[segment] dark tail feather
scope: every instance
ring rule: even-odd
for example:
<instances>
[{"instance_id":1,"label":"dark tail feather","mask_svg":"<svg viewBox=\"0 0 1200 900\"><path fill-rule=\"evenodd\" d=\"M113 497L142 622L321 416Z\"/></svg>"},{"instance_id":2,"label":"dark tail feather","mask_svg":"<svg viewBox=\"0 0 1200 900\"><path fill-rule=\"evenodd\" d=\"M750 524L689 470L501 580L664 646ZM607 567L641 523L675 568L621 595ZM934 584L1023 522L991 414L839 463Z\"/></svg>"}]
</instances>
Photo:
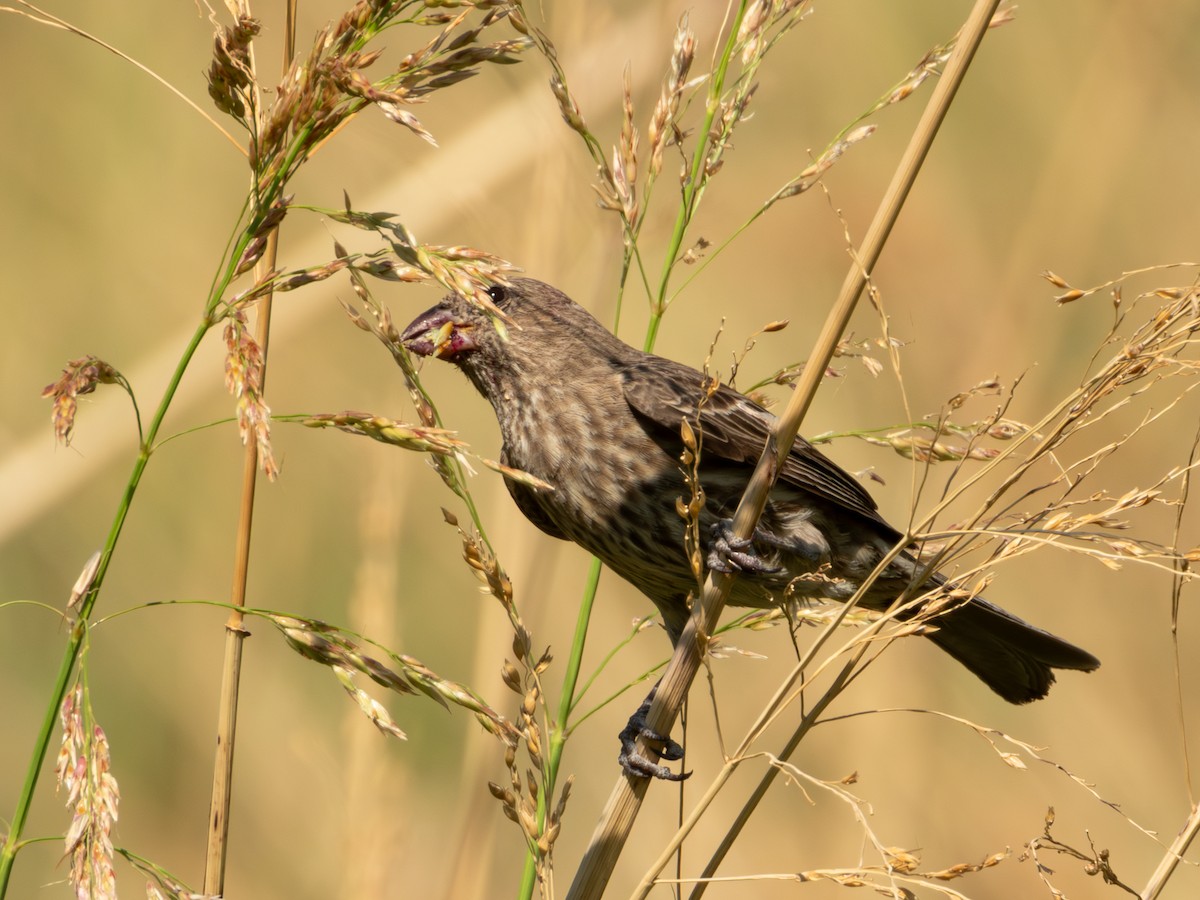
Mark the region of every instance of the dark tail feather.
<instances>
[{"instance_id":1,"label":"dark tail feather","mask_svg":"<svg viewBox=\"0 0 1200 900\"><path fill-rule=\"evenodd\" d=\"M1086 651L1022 620L980 598L974 598L965 604L930 620L931 630L927 635L934 643L961 663L1004 699L1012 703L1024 703L1043 698L1055 680L1053 669L1094 670L1100 665L1099 660Z\"/></svg>"}]
</instances>

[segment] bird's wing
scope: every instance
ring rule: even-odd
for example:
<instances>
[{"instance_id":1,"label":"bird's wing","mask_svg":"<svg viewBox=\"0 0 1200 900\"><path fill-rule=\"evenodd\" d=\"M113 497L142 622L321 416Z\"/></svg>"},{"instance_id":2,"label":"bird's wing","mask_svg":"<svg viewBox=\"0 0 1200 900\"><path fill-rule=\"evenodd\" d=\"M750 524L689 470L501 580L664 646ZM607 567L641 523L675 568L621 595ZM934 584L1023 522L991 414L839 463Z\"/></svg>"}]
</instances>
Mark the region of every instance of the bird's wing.
<instances>
[{"instance_id":1,"label":"bird's wing","mask_svg":"<svg viewBox=\"0 0 1200 900\"><path fill-rule=\"evenodd\" d=\"M649 356L624 367L624 394L631 408L648 427L658 431L657 438L671 440L682 447L679 435L680 421L685 417L695 426L697 405L704 392L701 373L687 366L659 357ZM776 417L734 390L721 385L700 407L699 424L703 437L701 456L713 456L751 467L757 463ZM869 493L851 476L817 450L803 438L798 436L779 476L778 482L796 487L887 527Z\"/></svg>"}]
</instances>

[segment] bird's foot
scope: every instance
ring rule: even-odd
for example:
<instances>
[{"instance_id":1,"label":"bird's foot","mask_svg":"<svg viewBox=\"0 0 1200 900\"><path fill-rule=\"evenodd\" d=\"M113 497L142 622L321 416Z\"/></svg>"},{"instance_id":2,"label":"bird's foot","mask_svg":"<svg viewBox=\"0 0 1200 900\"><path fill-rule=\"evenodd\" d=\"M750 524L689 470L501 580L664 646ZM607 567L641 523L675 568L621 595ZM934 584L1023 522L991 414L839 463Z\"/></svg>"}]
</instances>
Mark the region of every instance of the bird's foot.
<instances>
[{"instance_id":1,"label":"bird's foot","mask_svg":"<svg viewBox=\"0 0 1200 900\"><path fill-rule=\"evenodd\" d=\"M621 750L617 760L626 774L634 777L651 778L672 781L682 781L690 777L690 772L677 773L665 766L653 762L640 754L637 749L637 739L641 737L650 742L663 745L658 752L660 758L672 761L682 759L684 752L682 747L668 736L657 733L648 728L645 720L656 692L657 685L630 718L619 736Z\"/></svg>"},{"instance_id":2,"label":"bird's foot","mask_svg":"<svg viewBox=\"0 0 1200 900\"><path fill-rule=\"evenodd\" d=\"M710 544L707 560L708 568L724 574L739 572L767 575L779 572L780 568L766 564L755 552L752 539L738 538L733 531L732 519L721 519L714 523L710 530ZM756 537L761 536L761 532L756 528Z\"/></svg>"}]
</instances>

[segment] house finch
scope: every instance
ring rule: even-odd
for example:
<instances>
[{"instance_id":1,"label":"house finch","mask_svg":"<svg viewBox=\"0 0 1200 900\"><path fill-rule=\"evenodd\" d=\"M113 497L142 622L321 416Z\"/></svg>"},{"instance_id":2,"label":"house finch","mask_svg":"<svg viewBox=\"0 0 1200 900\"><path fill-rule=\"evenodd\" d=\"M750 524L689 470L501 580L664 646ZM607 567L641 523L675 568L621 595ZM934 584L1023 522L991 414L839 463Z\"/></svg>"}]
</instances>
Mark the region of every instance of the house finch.
<instances>
[{"instance_id":1,"label":"house finch","mask_svg":"<svg viewBox=\"0 0 1200 900\"><path fill-rule=\"evenodd\" d=\"M487 313L454 294L421 315L404 330L403 341L414 354L444 358L458 366L494 408L503 438L502 461L550 483L552 491L509 480L508 489L524 515L547 534L579 543L652 600L674 643L684 627L697 581L684 548L685 523L675 504L686 492L681 467L683 419L701 436L698 470L706 501L700 517L700 535L710 567L741 570L727 601L732 605L764 608L778 605L786 595L802 600L846 601L902 536L878 514L875 502L858 482L800 437L795 441L751 542L732 541L729 522L775 420L766 410L727 386L710 391L704 374L688 366L632 348L611 334L591 315L555 288L529 278L490 288L490 297L512 322L500 328ZM1088 653L978 597L946 603L924 634L1009 702L1023 703L1044 697L1054 680L1053 668L1093 671L1100 662ZM860 604L882 612L920 577L923 592L945 583L905 552L866 590ZM636 727L622 732L626 770L662 776L668 770L629 756ZM665 755L673 759L679 748L668 740Z\"/></svg>"}]
</instances>

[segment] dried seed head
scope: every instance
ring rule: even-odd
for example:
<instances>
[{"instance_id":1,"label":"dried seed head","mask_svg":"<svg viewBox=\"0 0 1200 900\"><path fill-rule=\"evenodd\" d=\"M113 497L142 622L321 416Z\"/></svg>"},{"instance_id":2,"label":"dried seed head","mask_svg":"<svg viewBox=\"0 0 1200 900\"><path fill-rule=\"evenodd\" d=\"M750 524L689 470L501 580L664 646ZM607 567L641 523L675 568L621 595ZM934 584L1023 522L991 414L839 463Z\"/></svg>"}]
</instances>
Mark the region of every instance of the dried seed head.
<instances>
[{"instance_id":1,"label":"dried seed head","mask_svg":"<svg viewBox=\"0 0 1200 900\"><path fill-rule=\"evenodd\" d=\"M253 439L257 446L259 466L271 481L278 476L278 467L274 459L270 437L270 410L262 396L265 363L261 348L249 332L244 311L237 309L229 315L225 331L227 351L225 367L227 387L237 401L237 415L240 435L244 445Z\"/></svg>"},{"instance_id":2,"label":"dried seed head","mask_svg":"<svg viewBox=\"0 0 1200 900\"><path fill-rule=\"evenodd\" d=\"M253 268L264 253L267 243L267 235L260 235L251 239L244 250L235 268L235 276L241 275Z\"/></svg>"},{"instance_id":3,"label":"dried seed head","mask_svg":"<svg viewBox=\"0 0 1200 900\"><path fill-rule=\"evenodd\" d=\"M417 117L395 103L391 102L381 102L377 104L387 118L402 125L434 147L438 146L436 139L421 123Z\"/></svg>"},{"instance_id":4,"label":"dried seed head","mask_svg":"<svg viewBox=\"0 0 1200 900\"><path fill-rule=\"evenodd\" d=\"M257 20L249 16L241 16L235 25L219 27L214 38L214 57L208 73L209 93L218 109L244 122L247 114L245 100L252 99L254 78L249 52L251 42L259 32L261 25Z\"/></svg>"},{"instance_id":5,"label":"dried seed head","mask_svg":"<svg viewBox=\"0 0 1200 900\"><path fill-rule=\"evenodd\" d=\"M693 453L697 451L698 444L695 432L692 425L686 417L681 419L680 431L682 440L686 448Z\"/></svg>"},{"instance_id":6,"label":"dried seed head","mask_svg":"<svg viewBox=\"0 0 1200 900\"><path fill-rule=\"evenodd\" d=\"M526 738L526 746L531 762L540 772L543 767L543 760L541 751L540 732L534 725L527 729Z\"/></svg>"},{"instance_id":7,"label":"dried seed head","mask_svg":"<svg viewBox=\"0 0 1200 900\"><path fill-rule=\"evenodd\" d=\"M510 481L544 491L554 491L554 486L531 474L480 456L478 461L488 468L499 473Z\"/></svg>"},{"instance_id":8,"label":"dried seed head","mask_svg":"<svg viewBox=\"0 0 1200 900\"><path fill-rule=\"evenodd\" d=\"M367 437L386 444L420 452L434 453L456 457L467 444L453 436L454 432L439 428L410 425L387 418L363 412L346 411L336 414L320 414L301 419L300 423L308 427L317 428L333 427L345 432Z\"/></svg>"},{"instance_id":9,"label":"dried seed head","mask_svg":"<svg viewBox=\"0 0 1200 900\"><path fill-rule=\"evenodd\" d=\"M94 391L98 384L125 384L123 377L114 367L91 354L69 361L58 380L42 389L41 396L53 400L52 420L56 437L65 447L70 445L77 409L77 397Z\"/></svg>"},{"instance_id":10,"label":"dried seed head","mask_svg":"<svg viewBox=\"0 0 1200 900\"><path fill-rule=\"evenodd\" d=\"M522 705L522 713L524 717L531 718L536 709L539 692L535 685L524 695Z\"/></svg>"},{"instance_id":11,"label":"dried seed head","mask_svg":"<svg viewBox=\"0 0 1200 900\"><path fill-rule=\"evenodd\" d=\"M586 134L588 129L583 119L579 105L561 78L556 75L550 78L550 87L559 105L560 113L568 126L580 134Z\"/></svg>"},{"instance_id":12,"label":"dried seed head","mask_svg":"<svg viewBox=\"0 0 1200 900\"><path fill-rule=\"evenodd\" d=\"M517 812L517 820L520 825L529 839L536 842L539 835L536 817L536 810L527 802L521 802L518 807Z\"/></svg>"},{"instance_id":13,"label":"dried seed head","mask_svg":"<svg viewBox=\"0 0 1200 900\"><path fill-rule=\"evenodd\" d=\"M65 853L72 860L69 877L78 897L116 900L116 890L111 830L118 817L119 787L111 771L111 759L106 734L98 724L87 725L86 720L91 718L90 709L84 709L81 685L77 684L64 699L60 712L63 734L56 766L60 786L66 788L68 808L72 810L72 820L65 837Z\"/></svg>"},{"instance_id":14,"label":"dried seed head","mask_svg":"<svg viewBox=\"0 0 1200 900\"><path fill-rule=\"evenodd\" d=\"M1021 423L1006 419L1002 419L986 427L986 434L990 437L999 440L1008 440L1029 432L1029 427Z\"/></svg>"},{"instance_id":15,"label":"dried seed head","mask_svg":"<svg viewBox=\"0 0 1200 900\"><path fill-rule=\"evenodd\" d=\"M575 776L571 773L567 778L560 793L559 799L551 815L550 819L551 823L557 825L561 820L567 804L574 781Z\"/></svg>"},{"instance_id":16,"label":"dried seed head","mask_svg":"<svg viewBox=\"0 0 1200 900\"><path fill-rule=\"evenodd\" d=\"M516 666L507 660L504 661L501 673L504 684L515 693L520 694L524 694L520 673Z\"/></svg>"},{"instance_id":17,"label":"dried seed head","mask_svg":"<svg viewBox=\"0 0 1200 900\"><path fill-rule=\"evenodd\" d=\"M381 732L405 741L408 737L397 725L384 706L356 685L353 681L353 672L347 667L340 665L336 665L332 667L343 687L360 709Z\"/></svg>"},{"instance_id":18,"label":"dried seed head","mask_svg":"<svg viewBox=\"0 0 1200 900\"><path fill-rule=\"evenodd\" d=\"M742 56L742 65L748 65L761 52L762 44L769 18L771 0L754 0L753 4L746 12L743 18L739 29L738 40L743 45Z\"/></svg>"},{"instance_id":19,"label":"dried seed head","mask_svg":"<svg viewBox=\"0 0 1200 900\"><path fill-rule=\"evenodd\" d=\"M801 194L816 184L821 178L842 156L849 148L871 136L877 130L874 124L857 127L832 144L812 163L808 166L791 182L774 197L771 202Z\"/></svg>"},{"instance_id":20,"label":"dried seed head","mask_svg":"<svg viewBox=\"0 0 1200 900\"><path fill-rule=\"evenodd\" d=\"M665 80L647 130L647 135L651 146L649 169L651 176L656 177L661 170L664 151L678 133L676 121L683 95L692 85L687 77L694 59L695 49L695 38L688 25L688 18L685 13L680 20L676 31L669 72Z\"/></svg>"},{"instance_id":21,"label":"dried seed head","mask_svg":"<svg viewBox=\"0 0 1200 900\"><path fill-rule=\"evenodd\" d=\"M488 592L509 612L513 611L511 581L488 546L476 534L469 534L453 522L462 540L463 556L468 565L485 584ZM514 637L514 653L519 663L524 659L525 649L528 645L528 634L517 633Z\"/></svg>"},{"instance_id":22,"label":"dried seed head","mask_svg":"<svg viewBox=\"0 0 1200 900\"><path fill-rule=\"evenodd\" d=\"M504 788L492 782L488 782L488 786L489 790L495 798L501 802L503 811L507 818L515 822L518 821L516 809L516 796L513 791Z\"/></svg>"},{"instance_id":23,"label":"dried seed head","mask_svg":"<svg viewBox=\"0 0 1200 900\"><path fill-rule=\"evenodd\" d=\"M272 617L273 621L283 634L285 639L292 648L303 656L324 665L340 665L345 661L339 645L312 627L314 623L289 617Z\"/></svg>"}]
</instances>

